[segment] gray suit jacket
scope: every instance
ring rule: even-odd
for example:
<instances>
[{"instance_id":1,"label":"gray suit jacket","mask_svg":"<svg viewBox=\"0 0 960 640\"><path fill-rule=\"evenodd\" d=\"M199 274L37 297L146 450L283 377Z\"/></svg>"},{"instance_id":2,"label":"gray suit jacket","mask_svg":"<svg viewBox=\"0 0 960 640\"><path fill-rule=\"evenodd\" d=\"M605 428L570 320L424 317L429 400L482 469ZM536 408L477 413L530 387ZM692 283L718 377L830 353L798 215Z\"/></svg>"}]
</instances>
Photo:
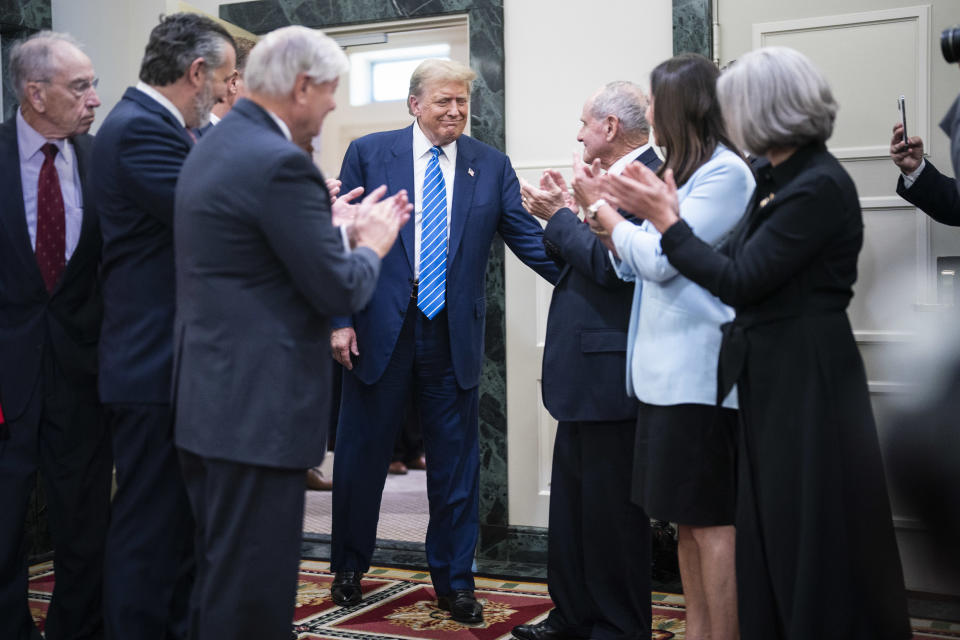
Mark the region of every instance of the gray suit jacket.
<instances>
[{"instance_id":1,"label":"gray suit jacket","mask_svg":"<svg viewBox=\"0 0 960 640\"><path fill-rule=\"evenodd\" d=\"M374 290L381 263L375 252L365 248L345 252L339 231L331 225L329 197L323 178L307 154L286 139L266 111L254 103L244 99L189 153L177 187L175 208L176 316L174 326L173 400L175 408L175 443L180 447L202 456L271 467L306 468L322 461L329 413L331 372L328 316L350 314L365 306Z\"/></svg>"}]
</instances>

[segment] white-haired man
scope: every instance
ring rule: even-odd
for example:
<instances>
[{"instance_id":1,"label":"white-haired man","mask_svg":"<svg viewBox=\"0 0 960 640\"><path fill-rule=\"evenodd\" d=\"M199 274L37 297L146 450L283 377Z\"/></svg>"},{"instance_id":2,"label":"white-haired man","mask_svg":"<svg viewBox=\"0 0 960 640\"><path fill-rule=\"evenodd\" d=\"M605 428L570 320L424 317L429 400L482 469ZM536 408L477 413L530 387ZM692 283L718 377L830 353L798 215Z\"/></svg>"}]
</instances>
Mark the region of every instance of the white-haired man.
<instances>
[{"instance_id":1,"label":"white-haired man","mask_svg":"<svg viewBox=\"0 0 960 640\"><path fill-rule=\"evenodd\" d=\"M93 64L68 35L44 31L13 47L10 56L10 80L21 104L16 114L0 127L0 399L7 423L0 417L0 563L0 638L15 640L38 637L27 603L27 572L23 549L25 514L39 468L44 483L48 517L55 550L56 587L47 612L45 633L51 640L98 637L102 632L101 600L104 544L108 519L111 461L109 441L102 420L96 385L97 353L102 305L97 276L100 245L97 217L83 207L91 139L87 134L99 103Z\"/></svg>"},{"instance_id":2,"label":"white-haired man","mask_svg":"<svg viewBox=\"0 0 960 640\"><path fill-rule=\"evenodd\" d=\"M626 347L634 284L619 280L604 243L579 219L561 176L552 170L545 173L539 189L522 181L525 208L548 223L544 231L546 250L561 264L561 275L553 292L547 322L541 385L544 406L558 422L552 467L548 548L548 587L556 608L541 622L514 627L513 635L524 640L560 640L591 637L600 640L650 637L650 532L648 516L631 499L634 442L638 404L626 392ZM656 171L662 163L648 142L650 127L645 115L649 100L635 83L620 81L606 84L584 103L577 140L584 144L583 159L589 163L596 159L609 174L618 175L633 161Z\"/></svg>"},{"instance_id":3,"label":"white-haired man","mask_svg":"<svg viewBox=\"0 0 960 640\"><path fill-rule=\"evenodd\" d=\"M382 262L411 208L404 193L376 203L384 189L376 189L355 210L348 234L354 249L349 251L331 220L331 202L323 178L304 148L320 131L324 116L335 107L334 90L348 62L335 42L317 31L293 25L267 34L252 51L246 71L248 98L239 100L229 114L203 138L185 162L175 197L176 310L174 371L175 439L196 523L199 565L191 609L191 636L288 640L295 604L304 498L304 471L322 460L330 405L331 364L327 356L328 316L359 311L373 295Z\"/></svg>"}]
</instances>

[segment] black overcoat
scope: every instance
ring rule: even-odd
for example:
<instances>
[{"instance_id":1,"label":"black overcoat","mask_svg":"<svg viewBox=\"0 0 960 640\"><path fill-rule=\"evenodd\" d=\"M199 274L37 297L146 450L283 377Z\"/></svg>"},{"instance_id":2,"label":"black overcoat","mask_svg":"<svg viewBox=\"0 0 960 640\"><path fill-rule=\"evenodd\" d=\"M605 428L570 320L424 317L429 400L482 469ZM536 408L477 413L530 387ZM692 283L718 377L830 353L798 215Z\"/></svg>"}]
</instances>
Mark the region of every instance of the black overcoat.
<instances>
[{"instance_id":1,"label":"black overcoat","mask_svg":"<svg viewBox=\"0 0 960 640\"><path fill-rule=\"evenodd\" d=\"M758 166L758 185L749 211L718 252L696 238L682 221L665 231L661 247L678 270L736 309L736 319L725 327L719 370L721 398L735 381L738 387L742 423L738 464L737 575L741 630L743 640L838 638L870 640L910 638L903 579L865 372L846 313L857 271L857 258L863 241L863 224L856 188L846 172L821 144L802 148L776 167L762 161Z\"/></svg>"}]
</instances>

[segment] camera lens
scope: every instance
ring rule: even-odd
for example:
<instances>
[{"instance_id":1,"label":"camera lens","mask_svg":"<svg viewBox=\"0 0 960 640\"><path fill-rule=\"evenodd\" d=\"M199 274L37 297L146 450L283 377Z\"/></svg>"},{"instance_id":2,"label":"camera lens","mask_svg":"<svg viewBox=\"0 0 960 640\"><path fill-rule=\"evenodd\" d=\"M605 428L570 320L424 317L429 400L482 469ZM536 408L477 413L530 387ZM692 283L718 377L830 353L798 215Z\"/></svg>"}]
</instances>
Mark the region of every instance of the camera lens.
<instances>
[{"instance_id":1,"label":"camera lens","mask_svg":"<svg viewBox=\"0 0 960 640\"><path fill-rule=\"evenodd\" d=\"M941 48L944 59L950 64L960 62L960 27L955 27L946 29L941 33Z\"/></svg>"}]
</instances>

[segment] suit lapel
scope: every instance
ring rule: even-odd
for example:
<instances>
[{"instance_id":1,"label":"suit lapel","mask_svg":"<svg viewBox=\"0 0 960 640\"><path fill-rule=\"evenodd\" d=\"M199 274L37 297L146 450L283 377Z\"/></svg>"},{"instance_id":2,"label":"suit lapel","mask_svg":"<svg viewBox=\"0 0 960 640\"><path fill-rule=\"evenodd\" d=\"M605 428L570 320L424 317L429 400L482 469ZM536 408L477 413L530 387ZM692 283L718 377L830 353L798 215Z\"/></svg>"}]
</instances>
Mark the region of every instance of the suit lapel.
<instances>
[{"instance_id":1,"label":"suit lapel","mask_svg":"<svg viewBox=\"0 0 960 640\"><path fill-rule=\"evenodd\" d=\"M124 94L123 99L129 99L135 102L142 107L157 114L177 130L180 136L190 149L194 146L195 142L188 131L167 108L162 105L156 100L142 91L134 87L129 87Z\"/></svg>"},{"instance_id":2,"label":"suit lapel","mask_svg":"<svg viewBox=\"0 0 960 640\"><path fill-rule=\"evenodd\" d=\"M8 244L23 263L24 268L23 273L28 273L46 290L30 241L24 208L15 116L0 126L0 166L5 167L0 173L0 193L4 203L0 210L0 224L6 231L8 238Z\"/></svg>"},{"instance_id":3,"label":"suit lapel","mask_svg":"<svg viewBox=\"0 0 960 640\"><path fill-rule=\"evenodd\" d=\"M70 259L67 263L63 274L55 287L55 291L61 287L68 279L85 261L87 256L99 241L99 229L95 222L95 214L92 208L87 206L86 195L86 175L87 161L89 156L91 140L88 136L79 136L68 141L73 147L77 165L77 172L80 178L83 209L80 234L77 245Z\"/></svg>"},{"instance_id":4,"label":"suit lapel","mask_svg":"<svg viewBox=\"0 0 960 640\"><path fill-rule=\"evenodd\" d=\"M637 157L636 161L640 162L652 170L658 169L661 163L659 158L653 148L650 147Z\"/></svg>"},{"instance_id":5,"label":"suit lapel","mask_svg":"<svg viewBox=\"0 0 960 640\"><path fill-rule=\"evenodd\" d=\"M450 213L450 237L447 263L449 268L457 251L462 238L471 209L477 179L476 174L480 170L474 167L475 153L472 147L472 140L466 136L461 136L458 141L457 158L454 175L454 184L453 207Z\"/></svg>"},{"instance_id":6,"label":"suit lapel","mask_svg":"<svg viewBox=\"0 0 960 640\"><path fill-rule=\"evenodd\" d=\"M406 190L410 201L414 202L415 197L413 155L412 150L412 126L399 131L390 153L386 155L386 172L388 183L388 195L392 195L402 190ZM413 215L400 231L400 237L412 274L415 266L415 221Z\"/></svg>"}]
</instances>

